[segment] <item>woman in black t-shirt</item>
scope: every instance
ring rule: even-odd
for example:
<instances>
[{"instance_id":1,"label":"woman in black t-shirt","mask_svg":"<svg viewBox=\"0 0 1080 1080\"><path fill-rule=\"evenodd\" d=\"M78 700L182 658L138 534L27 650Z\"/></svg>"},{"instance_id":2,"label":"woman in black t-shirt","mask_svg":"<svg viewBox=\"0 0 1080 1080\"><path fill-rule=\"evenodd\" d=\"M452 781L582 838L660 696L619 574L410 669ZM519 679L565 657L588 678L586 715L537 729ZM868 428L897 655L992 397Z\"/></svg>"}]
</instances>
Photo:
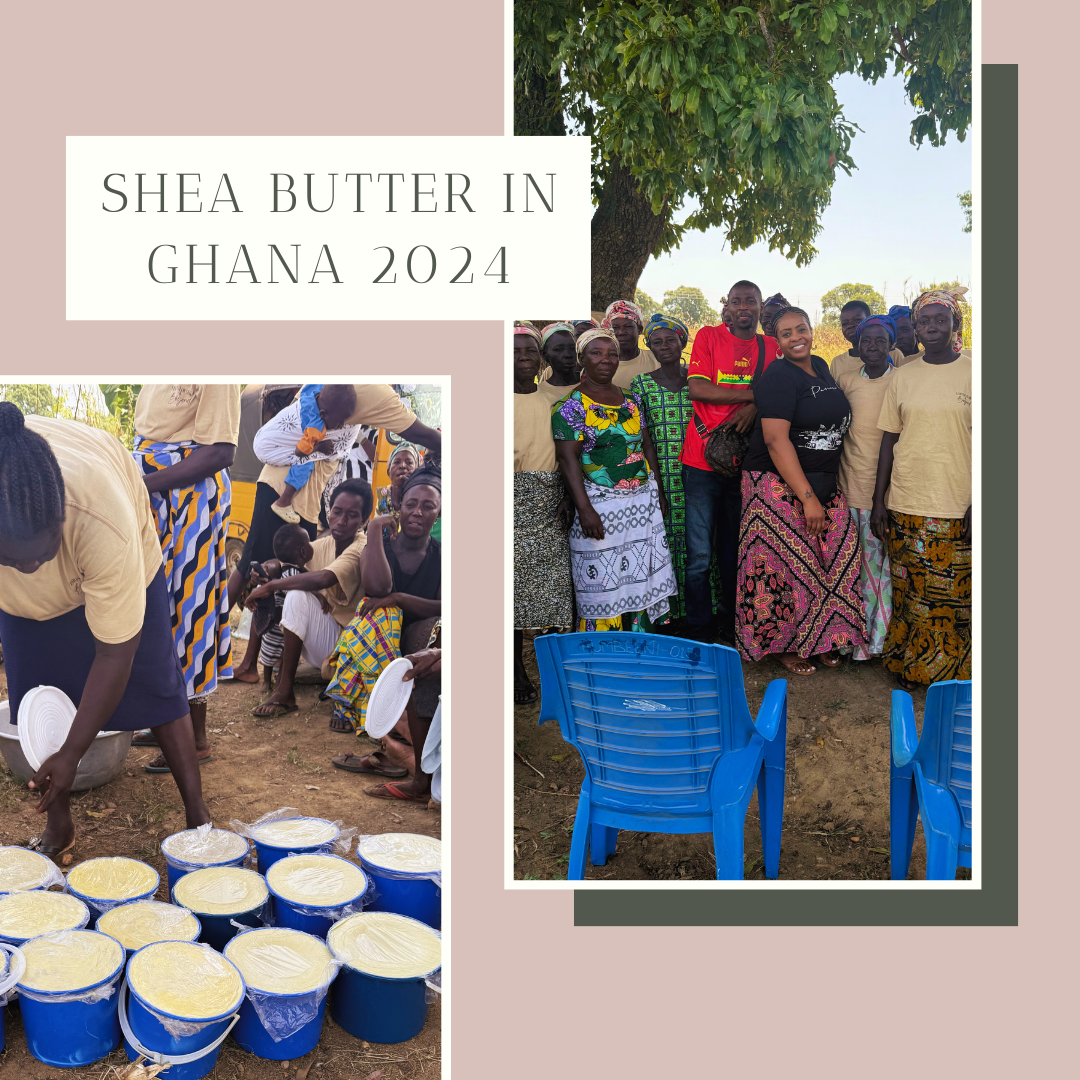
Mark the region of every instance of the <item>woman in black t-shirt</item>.
<instances>
[{"instance_id":1,"label":"woman in black t-shirt","mask_svg":"<svg viewBox=\"0 0 1080 1080\"><path fill-rule=\"evenodd\" d=\"M860 540L836 481L843 438L852 420L847 400L822 359L812 355L812 333L809 317L800 309L787 307L775 317L774 326L780 354L753 385L758 416L743 463L738 579L737 640L742 655L755 661L772 654L793 674L810 675L816 670L809 658L816 655L827 667L839 664L838 652L849 652L865 639L865 614L858 587Z\"/></svg>"}]
</instances>

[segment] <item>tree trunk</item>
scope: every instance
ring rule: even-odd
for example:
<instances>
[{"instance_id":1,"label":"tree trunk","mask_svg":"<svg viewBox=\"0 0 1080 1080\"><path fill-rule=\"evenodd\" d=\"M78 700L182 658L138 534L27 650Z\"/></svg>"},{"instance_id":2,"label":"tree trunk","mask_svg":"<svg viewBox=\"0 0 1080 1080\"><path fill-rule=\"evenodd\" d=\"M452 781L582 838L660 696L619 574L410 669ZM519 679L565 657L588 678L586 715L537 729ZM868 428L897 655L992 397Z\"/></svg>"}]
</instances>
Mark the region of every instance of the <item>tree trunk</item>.
<instances>
[{"instance_id":1,"label":"tree trunk","mask_svg":"<svg viewBox=\"0 0 1080 1080\"><path fill-rule=\"evenodd\" d=\"M607 172L599 205L593 215L591 228L592 240L592 311L602 311L615 300L621 299L633 301L638 280L648 260L660 241L667 225L670 211L666 203L659 215L653 213L650 204L641 193L637 181L630 172L616 161Z\"/></svg>"}]
</instances>

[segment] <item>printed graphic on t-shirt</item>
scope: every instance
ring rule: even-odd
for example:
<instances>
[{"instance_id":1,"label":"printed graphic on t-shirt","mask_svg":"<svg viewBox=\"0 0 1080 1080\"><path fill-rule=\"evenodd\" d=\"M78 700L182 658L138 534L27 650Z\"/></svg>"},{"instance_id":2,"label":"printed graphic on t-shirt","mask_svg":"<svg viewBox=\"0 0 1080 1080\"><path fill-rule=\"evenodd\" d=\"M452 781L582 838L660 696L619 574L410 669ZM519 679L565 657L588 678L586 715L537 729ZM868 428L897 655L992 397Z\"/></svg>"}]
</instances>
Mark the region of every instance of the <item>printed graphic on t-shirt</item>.
<instances>
[{"instance_id":1,"label":"printed graphic on t-shirt","mask_svg":"<svg viewBox=\"0 0 1080 1080\"><path fill-rule=\"evenodd\" d=\"M817 429L809 429L793 432L796 444L804 450L827 451L837 450L841 447L844 435L850 425L851 417L849 413L840 424L828 427L822 425Z\"/></svg>"}]
</instances>

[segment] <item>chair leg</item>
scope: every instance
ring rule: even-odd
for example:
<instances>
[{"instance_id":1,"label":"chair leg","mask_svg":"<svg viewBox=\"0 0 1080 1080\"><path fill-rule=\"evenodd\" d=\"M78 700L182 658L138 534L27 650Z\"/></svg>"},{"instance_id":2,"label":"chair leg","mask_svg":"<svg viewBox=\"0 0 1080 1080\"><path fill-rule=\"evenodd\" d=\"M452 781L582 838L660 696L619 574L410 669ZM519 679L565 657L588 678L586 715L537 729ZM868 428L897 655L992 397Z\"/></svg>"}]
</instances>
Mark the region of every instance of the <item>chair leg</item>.
<instances>
[{"instance_id":1,"label":"chair leg","mask_svg":"<svg viewBox=\"0 0 1080 1080\"><path fill-rule=\"evenodd\" d=\"M736 805L726 805L713 812L713 837L718 880L741 880L744 875L744 840L743 833L745 817L745 808L740 808Z\"/></svg>"},{"instance_id":2,"label":"chair leg","mask_svg":"<svg viewBox=\"0 0 1080 1080\"><path fill-rule=\"evenodd\" d=\"M890 779L890 856L892 880L906 880L911 857L918 813L918 800L914 781L909 767L905 773L895 772Z\"/></svg>"},{"instance_id":3,"label":"chair leg","mask_svg":"<svg viewBox=\"0 0 1080 1080\"><path fill-rule=\"evenodd\" d=\"M615 852L618 830L617 828L594 824L590 828L590 861L593 866L602 866L606 864L607 858Z\"/></svg>"},{"instance_id":4,"label":"chair leg","mask_svg":"<svg viewBox=\"0 0 1080 1080\"><path fill-rule=\"evenodd\" d=\"M958 847L951 837L945 834L924 829L927 855L927 863L926 880L955 880L958 862Z\"/></svg>"},{"instance_id":5,"label":"chair leg","mask_svg":"<svg viewBox=\"0 0 1080 1080\"><path fill-rule=\"evenodd\" d=\"M762 838L765 876L770 880L778 877L784 805L784 787L785 773L783 768L771 768L767 760L762 763L757 782L758 805Z\"/></svg>"},{"instance_id":6,"label":"chair leg","mask_svg":"<svg viewBox=\"0 0 1080 1080\"><path fill-rule=\"evenodd\" d=\"M572 839L567 876L569 880L584 880L585 863L589 837L590 802L586 795L582 793L579 797Z\"/></svg>"}]
</instances>

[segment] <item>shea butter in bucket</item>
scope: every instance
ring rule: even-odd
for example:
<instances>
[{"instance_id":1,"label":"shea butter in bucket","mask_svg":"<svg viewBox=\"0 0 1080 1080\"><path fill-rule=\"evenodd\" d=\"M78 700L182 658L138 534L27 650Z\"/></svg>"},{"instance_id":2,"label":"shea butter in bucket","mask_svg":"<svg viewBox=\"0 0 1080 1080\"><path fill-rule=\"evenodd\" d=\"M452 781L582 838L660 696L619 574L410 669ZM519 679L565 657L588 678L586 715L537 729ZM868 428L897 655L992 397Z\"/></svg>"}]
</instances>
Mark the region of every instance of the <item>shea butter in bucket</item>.
<instances>
[{"instance_id":1,"label":"shea butter in bucket","mask_svg":"<svg viewBox=\"0 0 1080 1080\"><path fill-rule=\"evenodd\" d=\"M320 1037L328 989L339 968L325 943L311 935L291 929L275 927L242 932L226 945L225 956L237 966L243 976L247 990L233 1038L242 1048L269 1060L292 1060L303 1056L315 1048Z\"/></svg>"},{"instance_id":2,"label":"shea butter in bucket","mask_svg":"<svg viewBox=\"0 0 1080 1080\"><path fill-rule=\"evenodd\" d=\"M56 931L82 929L89 922L90 912L86 904L74 896L63 893L36 890L10 894L0 899L0 940L19 945L31 938Z\"/></svg>"},{"instance_id":3,"label":"shea butter in bucket","mask_svg":"<svg viewBox=\"0 0 1080 1080\"><path fill-rule=\"evenodd\" d=\"M236 820L230 821L230 827L240 835L250 838L255 844L259 872L265 874L277 860L289 854L301 854L320 852L348 855L356 828L345 829L342 822L303 816L294 808L282 808L262 816L255 823L247 824Z\"/></svg>"},{"instance_id":4,"label":"shea butter in bucket","mask_svg":"<svg viewBox=\"0 0 1080 1080\"><path fill-rule=\"evenodd\" d=\"M152 897L157 891L160 879L157 870L145 863L124 857L103 857L88 860L72 868L67 875L67 886L71 894L84 901L92 912L92 924L100 914L116 906L136 900Z\"/></svg>"},{"instance_id":5,"label":"shea butter in bucket","mask_svg":"<svg viewBox=\"0 0 1080 1080\"><path fill-rule=\"evenodd\" d=\"M0 894L48 888L52 885L61 885L65 882L62 873L52 861L39 853L25 848L12 846L2 846L0 850Z\"/></svg>"},{"instance_id":6,"label":"shea butter in bucket","mask_svg":"<svg viewBox=\"0 0 1080 1080\"><path fill-rule=\"evenodd\" d=\"M335 1021L357 1038L378 1043L397 1043L412 1038L422 1030L427 1017L427 988L434 983L441 966L441 937L430 926L413 919L387 912L364 912L344 919L333 926L326 939L333 956L343 965L331 993L331 1014Z\"/></svg>"},{"instance_id":7,"label":"shea butter in bucket","mask_svg":"<svg viewBox=\"0 0 1080 1080\"><path fill-rule=\"evenodd\" d=\"M208 824L199 827L170 835L162 841L161 850L166 860L168 884L170 894L177 880L186 873L203 868L221 866L240 866L247 857L249 849L247 840L235 832L213 828Z\"/></svg>"},{"instance_id":8,"label":"shea butter in bucket","mask_svg":"<svg viewBox=\"0 0 1080 1080\"><path fill-rule=\"evenodd\" d=\"M128 962L127 986L130 991L127 1001L120 995L125 1051L132 1061L142 1054L160 1063L168 1058L168 1080L198 1080L214 1068L222 1040L236 1021L235 1014L244 997L244 983L239 971L231 962L206 945L174 941L149 944L135 953Z\"/></svg>"},{"instance_id":9,"label":"shea butter in bucket","mask_svg":"<svg viewBox=\"0 0 1080 1080\"><path fill-rule=\"evenodd\" d=\"M97 929L118 941L129 954L151 943L165 941L196 941L201 934L201 923L191 912L171 904L148 900L141 900L118 906L100 916L97 923Z\"/></svg>"},{"instance_id":10,"label":"shea butter in bucket","mask_svg":"<svg viewBox=\"0 0 1080 1080\"><path fill-rule=\"evenodd\" d=\"M368 878L358 866L340 857L322 854L293 855L279 860L272 865L266 876L267 885L274 897L275 924L323 937L334 923L343 917L362 911L364 895L368 888Z\"/></svg>"},{"instance_id":11,"label":"shea butter in bucket","mask_svg":"<svg viewBox=\"0 0 1080 1080\"><path fill-rule=\"evenodd\" d=\"M265 879L256 872L236 867L215 867L193 871L180 878L173 889L174 903L191 911L198 917L202 925L201 940L221 951L237 931L233 921L252 926L259 926L269 895Z\"/></svg>"},{"instance_id":12,"label":"shea butter in bucket","mask_svg":"<svg viewBox=\"0 0 1080 1080\"><path fill-rule=\"evenodd\" d=\"M392 912L414 918L438 929L441 925L441 840L426 835L402 833L387 833L358 837L357 851L362 866L373 882L374 896L368 901L367 910Z\"/></svg>"},{"instance_id":13,"label":"shea butter in bucket","mask_svg":"<svg viewBox=\"0 0 1080 1080\"><path fill-rule=\"evenodd\" d=\"M21 948L27 967L17 985L21 1012L28 1049L37 1060L54 1067L67 1068L86 1066L107 1056L120 1042L120 1031L117 1012L117 989L123 970L125 954L120 944L110 937L95 931L81 929L49 933L26 942Z\"/></svg>"}]
</instances>

